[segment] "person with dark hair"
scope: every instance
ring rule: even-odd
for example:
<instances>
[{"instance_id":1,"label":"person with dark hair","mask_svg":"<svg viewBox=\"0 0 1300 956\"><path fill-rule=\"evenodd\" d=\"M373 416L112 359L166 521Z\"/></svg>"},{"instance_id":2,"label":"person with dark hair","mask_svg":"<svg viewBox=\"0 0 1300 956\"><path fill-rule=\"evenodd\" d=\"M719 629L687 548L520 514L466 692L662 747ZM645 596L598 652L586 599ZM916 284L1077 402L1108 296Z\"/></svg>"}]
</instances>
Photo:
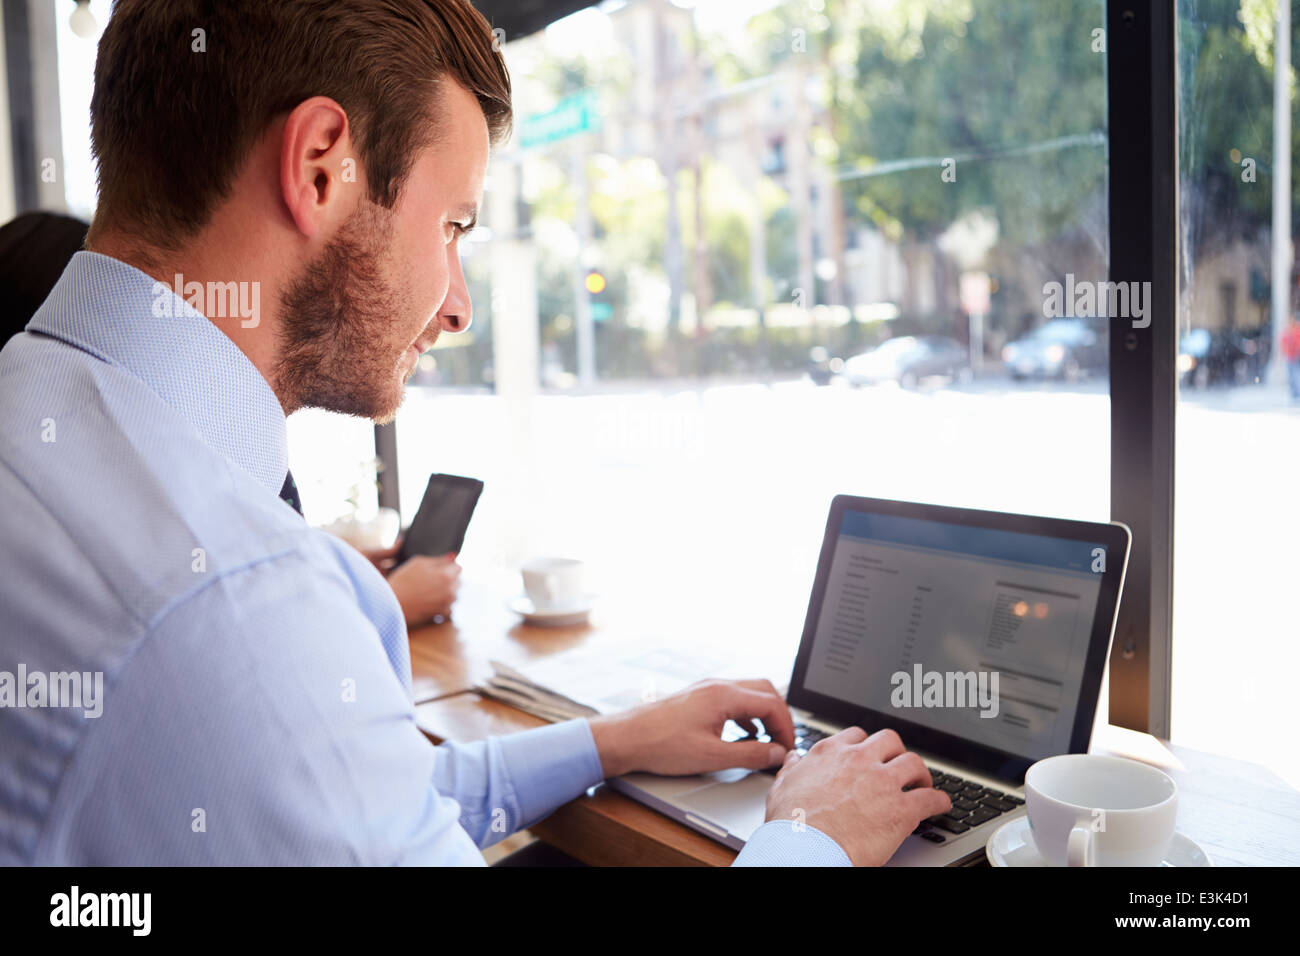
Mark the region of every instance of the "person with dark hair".
<instances>
[{"instance_id":1,"label":"person with dark hair","mask_svg":"<svg viewBox=\"0 0 1300 956\"><path fill-rule=\"evenodd\" d=\"M541 818L606 777L637 770L674 774L783 765L768 798L768 820L750 839L738 863L882 864L923 818L950 810L922 762L890 731L845 730L795 759L792 715L769 681L707 681L623 713L556 724L469 745L430 746L415 724L406 625L392 590L358 551L303 522L278 496L286 480L285 415L309 406L390 422L422 351L473 320L457 244L476 222L490 148L509 130L510 80L489 25L466 0L118 0L99 44L90 117L101 197L88 237L28 326L0 355L0 660L22 663L24 706L0 706L0 864L483 864L480 849ZM727 719L767 728L771 740L722 741ZM0 672L0 704L19 689Z\"/></svg>"},{"instance_id":2,"label":"person with dark hair","mask_svg":"<svg viewBox=\"0 0 1300 956\"><path fill-rule=\"evenodd\" d=\"M0 332L0 345L21 332L60 276L72 256L83 247L89 225L78 218L51 212L27 212L0 227L0 313L5 317Z\"/></svg>"}]
</instances>

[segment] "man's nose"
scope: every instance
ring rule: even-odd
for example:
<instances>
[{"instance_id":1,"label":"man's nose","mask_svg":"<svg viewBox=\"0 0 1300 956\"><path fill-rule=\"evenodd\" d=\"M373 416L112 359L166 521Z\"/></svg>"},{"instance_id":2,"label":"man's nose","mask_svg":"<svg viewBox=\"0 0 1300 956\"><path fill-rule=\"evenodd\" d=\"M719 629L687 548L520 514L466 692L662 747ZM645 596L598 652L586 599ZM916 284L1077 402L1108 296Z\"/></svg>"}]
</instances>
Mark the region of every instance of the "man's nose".
<instances>
[{"instance_id":1,"label":"man's nose","mask_svg":"<svg viewBox=\"0 0 1300 956\"><path fill-rule=\"evenodd\" d=\"M468 330L472 321L472 304L458 256L452 254L450 264L450 280L447 294L443 304L438 313L440 327L444 332L459 333Z\"/></svg>"}]
</instances>

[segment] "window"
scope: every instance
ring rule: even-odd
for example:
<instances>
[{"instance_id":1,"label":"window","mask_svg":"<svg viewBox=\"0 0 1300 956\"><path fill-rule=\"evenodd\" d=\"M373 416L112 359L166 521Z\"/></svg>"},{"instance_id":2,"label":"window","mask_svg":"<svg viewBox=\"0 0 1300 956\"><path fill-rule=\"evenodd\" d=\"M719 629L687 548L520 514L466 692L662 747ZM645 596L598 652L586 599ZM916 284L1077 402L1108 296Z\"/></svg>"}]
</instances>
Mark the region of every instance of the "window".
<instances>
[{"instance_id":1,"label":"window","mask_svg":"<svg viewBox=\"0 0 1300 956\"><path fill-rule=\"evenodd\" d=\"M1180 141L1179 398L1177 409L1174 583L1174 653L1172 663L1172 732L1174 741L1267 764L1295 784L1300 784L1300 758L1292 738L1294 677L1300 667L1300 622L1294 605L1300 520L1296 491L1300 477L1300 406L1289 396L1279 340L1296 309L1296 281L1290 249L1295 193L1276 177L1280 168L1296 170L1290 137L1275 142L1275 4L1181 0L1178 7ZM1282 66L1285 110L1294 117L1294 75L1289 57ZM1286 249L1275 250L1278 231L1274 186L1281 185ZM1271 280L1280 262L1279 323L1273 321Z\"/></svg>"},{"instance_id":2,"label":"window","mask_svg":"<svg viewBox=\"0 0 1300 956\"><path fill-rule=\"evenodd\" d=\"M96 171L91 150L89 120L98 37L81 37L72 31L69 16L72 6L61 4L55 16L59 98L63 160L62 181L68 214L90 221L96 204ZM111 0L91 0L90 10L101 31L111 13Z\"/></svg>"},{"instance_id":3,"label":"window","mask_svg":"<svg viewBox=\"0 0 1300 956\"><path fill-rule=\"evenodd\" d=\"M707 0L691 8L636 0L584 10L505 47L516 98L516 135L493 159L483 222L493 241L464 246L475 303L474 328L432 351L397 421L402 505L409 521L431 470L474 475L487 483L463 561L512 569L535 552L573 553L592 562L602 591L658 607L798 634L830 498L840 492L1101 520L1109 519L1109 405L1105 326L1073 292L1106 280L1108 265L1106 54L1094 41L1106 18L1100 0L840 3Z\"/></svg>"}]
</instances>

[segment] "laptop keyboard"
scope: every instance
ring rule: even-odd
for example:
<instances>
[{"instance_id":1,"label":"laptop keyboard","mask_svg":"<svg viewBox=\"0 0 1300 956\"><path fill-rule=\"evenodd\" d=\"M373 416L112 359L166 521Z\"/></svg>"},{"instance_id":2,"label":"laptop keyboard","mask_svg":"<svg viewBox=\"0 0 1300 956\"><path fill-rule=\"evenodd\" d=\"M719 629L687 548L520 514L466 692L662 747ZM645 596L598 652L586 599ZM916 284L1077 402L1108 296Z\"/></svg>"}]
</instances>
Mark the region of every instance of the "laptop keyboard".
<instances>
[{"instance_id":1,"label":"laptop keyboard","mask_svg":"<svg viewBox=\"0 0 1300 956\"><path fill-rule=\"evenodd\" d=\"M800 757L804 756L811 747L816 743L830 735L797 722L794 727L795 733L795 749Z\"/></svg>"},{"instance_id":2,"label":"laptop keyboard","mask_svg":"<svg viewBox=\"0 0 1300 956\"><path fill-rule=\"evenodd\" d=\"M946 841L945 833L956 835L963 834L1023 805L1024 800L1014 795L978 784L954 774L942 772L932 767L927 767L930 771L934 787L949 794L953 807L948 813L929 817L912 832L931 842L941 843ZM831 735L796 722L795 727L795 751L803 757L814 744ZM767 768L764 772L775 775L780 767Z\"/></svg>"},{"instance_id":3,"label":"laptop keyboard","mask_svg":"<svg viewBox=\"0 0 1300 956\"><path fill-rule=\"evenodd\" d=\"M948 792L953 808L946 814L933 816L922 822L913 832L923 838L936 843L944 842L946 838L939 830L952 834L963 834L1023 805L1022 798L966 780L956 775L939 771L929 766L934 788Z\"/></svg>"},{"instance_id":4,"label":"laptop keyboard","mask_svg":"<svg viewBox=\"0 0 1300 956\"><path fill-rule=\"evenodd\" d=\"M814 744L830 735L826 733L796 722L794 726L795 736L795 752L802 758ZM780 766L763 768L760 772L775 776L781 770ZM758 739L771 739L764 736Z\"/></svg>"}]
</instances>

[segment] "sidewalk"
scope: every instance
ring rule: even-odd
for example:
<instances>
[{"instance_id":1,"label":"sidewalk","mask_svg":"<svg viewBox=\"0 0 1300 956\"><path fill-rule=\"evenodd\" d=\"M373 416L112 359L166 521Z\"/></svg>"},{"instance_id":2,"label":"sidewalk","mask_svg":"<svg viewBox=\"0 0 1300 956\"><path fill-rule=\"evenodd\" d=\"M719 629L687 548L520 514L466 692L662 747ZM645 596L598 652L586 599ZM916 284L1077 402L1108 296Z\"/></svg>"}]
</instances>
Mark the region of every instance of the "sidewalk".
<instances>
[{"instance_id":1,"label":"sidewalk","mask_svg":"<svg viewBox=\"0 0 1300 956\"><path fill-rule=\"evenodd\" d=\"M1291 399L1284 379L1280 381L1261 384L1232 387L1213 387L1205 389L1179 389L1180 404L1216 411L1247 412L1259 412L1278 411L1300 414L1300 402Z\"/></svg>"}]
</instances>

